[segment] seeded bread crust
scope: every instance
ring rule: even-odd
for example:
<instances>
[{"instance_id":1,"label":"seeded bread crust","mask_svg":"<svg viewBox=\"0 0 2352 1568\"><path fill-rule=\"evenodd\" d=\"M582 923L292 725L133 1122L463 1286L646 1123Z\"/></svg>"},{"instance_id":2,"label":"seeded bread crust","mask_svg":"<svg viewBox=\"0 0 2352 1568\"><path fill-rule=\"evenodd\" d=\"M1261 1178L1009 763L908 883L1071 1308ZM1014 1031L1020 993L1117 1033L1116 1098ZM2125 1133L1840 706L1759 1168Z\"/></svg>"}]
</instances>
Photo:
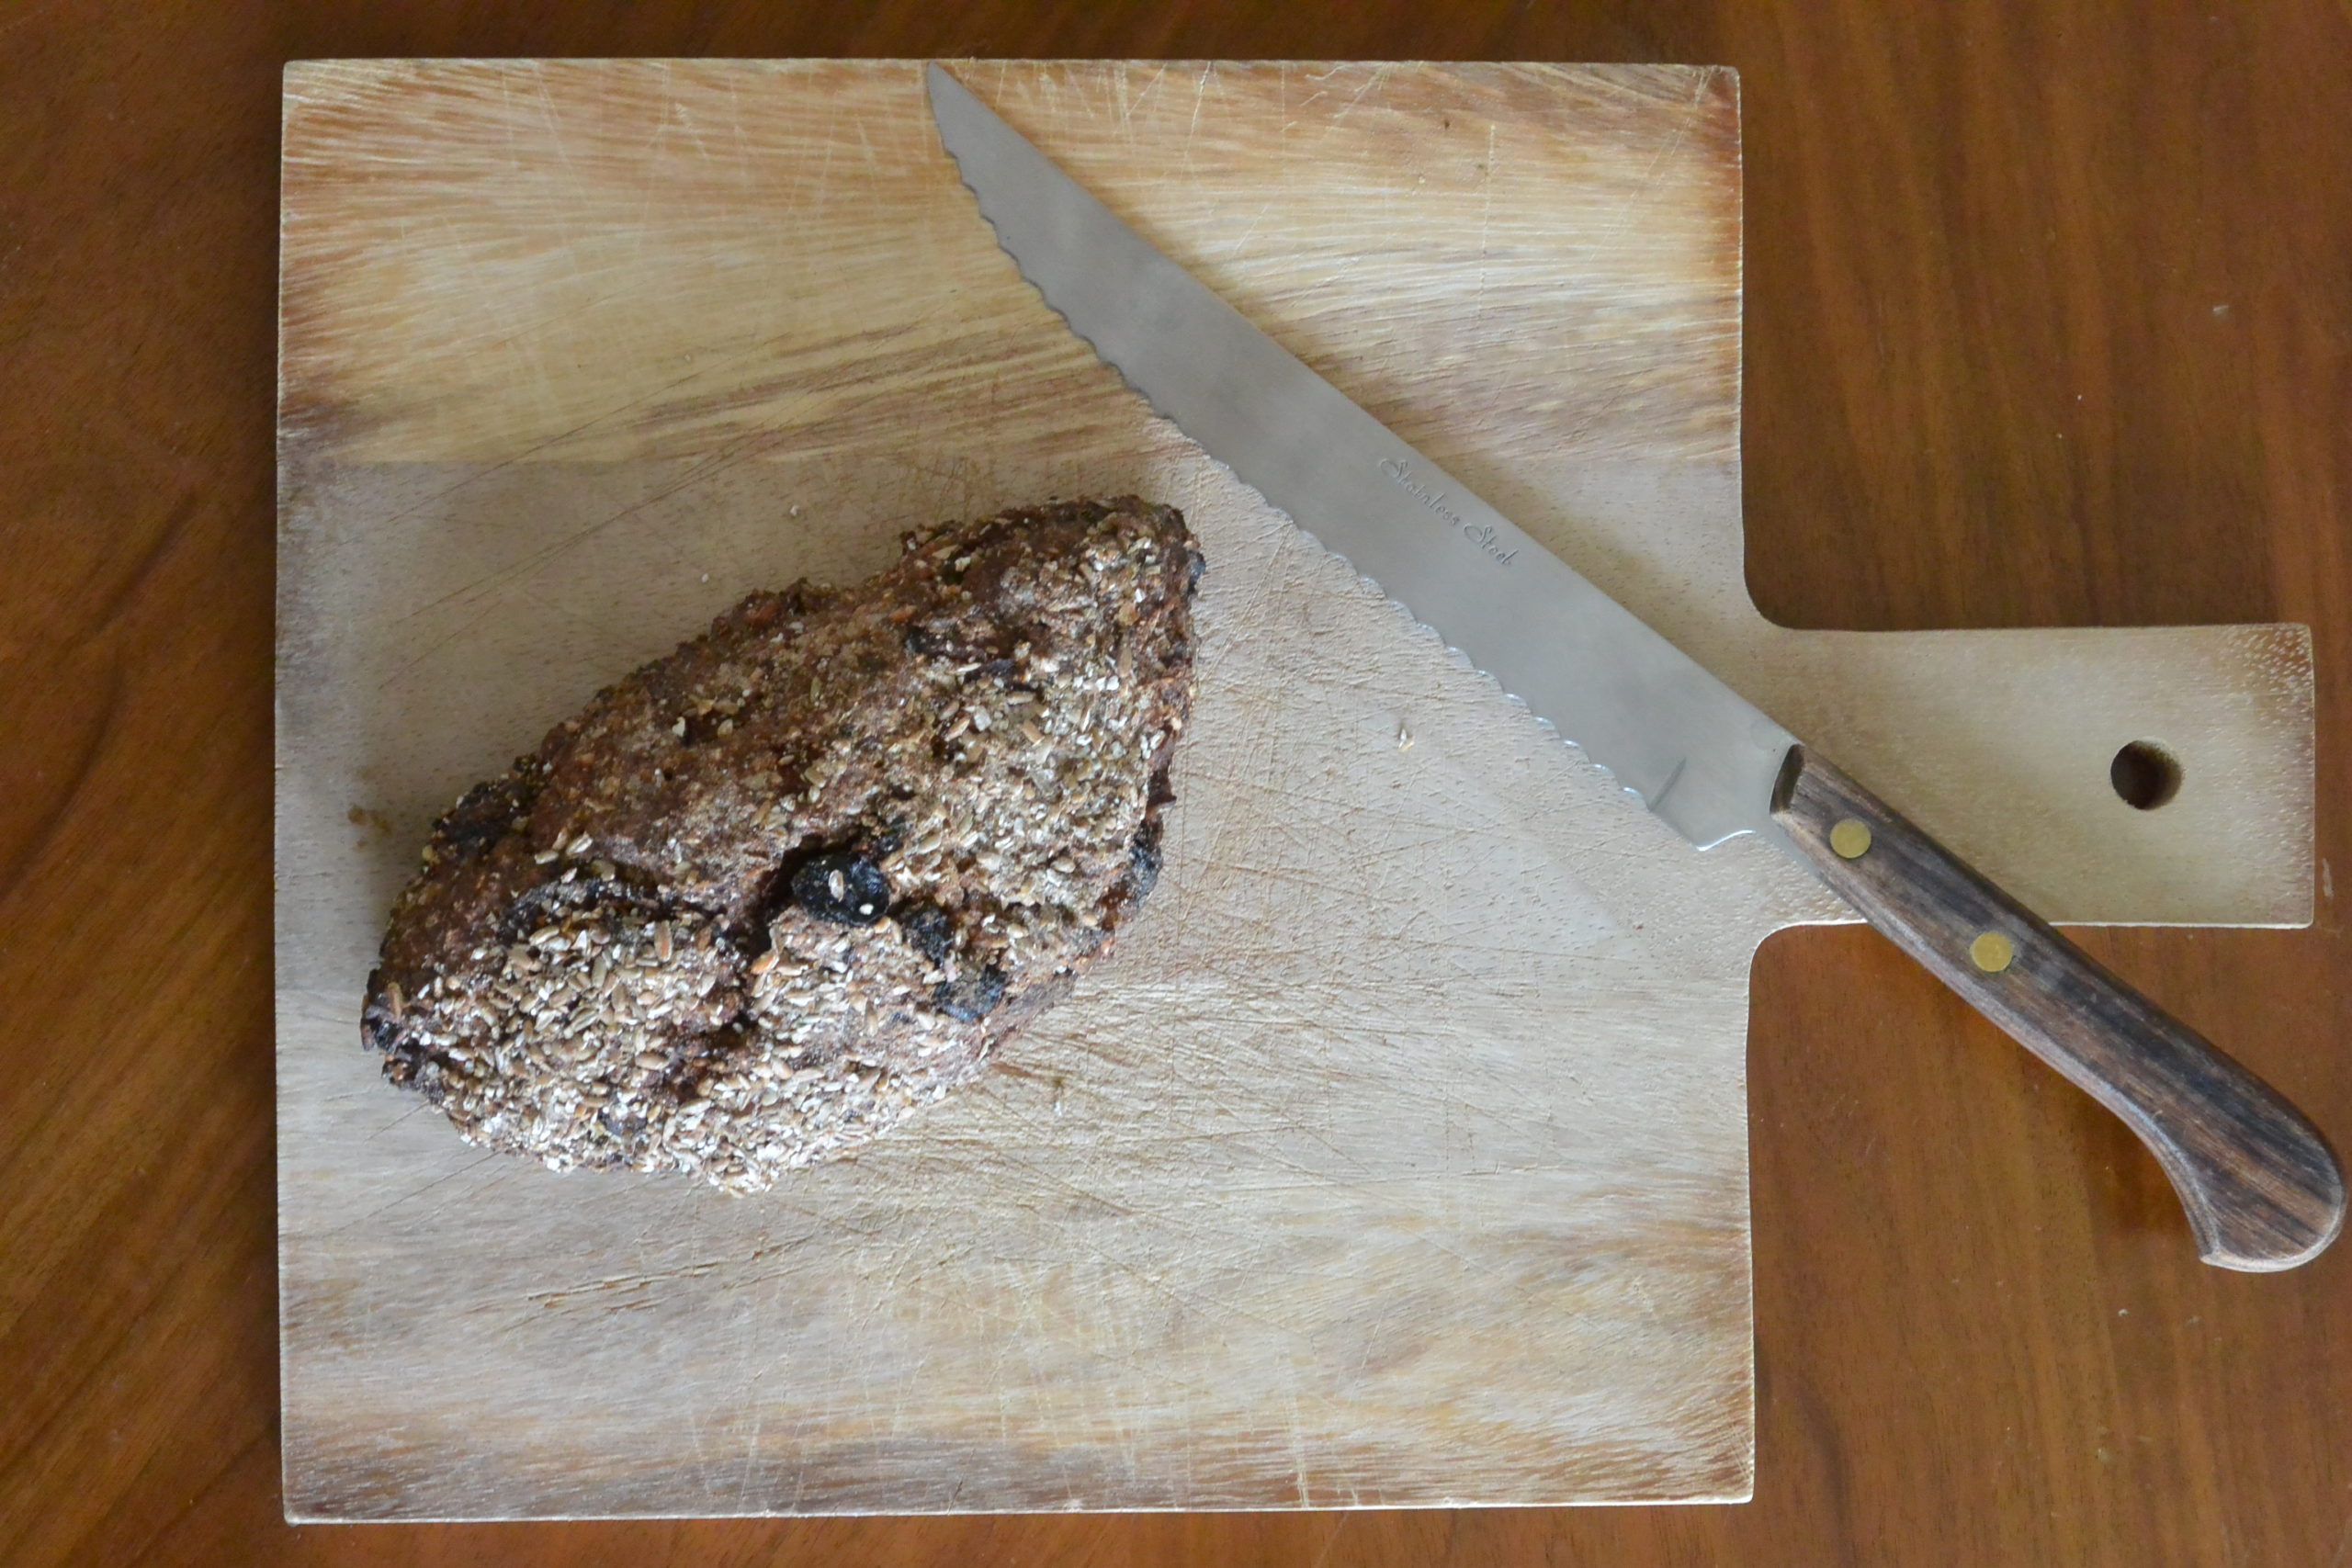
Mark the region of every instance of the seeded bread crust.
<instances>
[{"instance_id":1,"label":"seeded bread crust","mask_svg":"<svg viewBox=\"0 0 2352 1568\"><path fill-rule=\"evenodd\" d=\"M854 1148L979 1073L996 1045L1066 993L1154 885L1170 759L1189 712L1193 651L1190 603L1203 558L1180 513L1129 498L1057 503L909 535L897 563L847 592L808 581L747 597L701 637L604 691L502 776L474 786L435 825L419 874L397 899L363 1009L362 1032L392 1083L424 1093L470 1142L571 1166L684 1172L742 1191Z\"/></svg>"}]
</instances>

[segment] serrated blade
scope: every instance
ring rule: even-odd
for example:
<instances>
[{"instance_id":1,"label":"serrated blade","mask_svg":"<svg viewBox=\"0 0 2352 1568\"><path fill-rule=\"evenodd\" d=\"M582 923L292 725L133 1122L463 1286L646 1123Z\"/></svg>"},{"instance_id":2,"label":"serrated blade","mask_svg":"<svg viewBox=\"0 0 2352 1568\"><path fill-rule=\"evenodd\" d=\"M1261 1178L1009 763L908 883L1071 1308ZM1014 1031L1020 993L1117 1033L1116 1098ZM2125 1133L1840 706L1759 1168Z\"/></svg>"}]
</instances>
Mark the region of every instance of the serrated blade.
<instances>
[{"instance_id":1,"label":"serrated blade","mask_svg":"<svg viewBox=\"0 0 2352 1568\"><path fill-rule=\"evenodd\" d=\"M927 71L930 102L943 141L1003 248L1054 310L1161 413L1327 547L1340 554L1702 849L1747 831L1781 838L1770 815L1772 790L1793 737L1366 412L1133 231L950 75L935 64Z\"/></svg>"}]
</instances>

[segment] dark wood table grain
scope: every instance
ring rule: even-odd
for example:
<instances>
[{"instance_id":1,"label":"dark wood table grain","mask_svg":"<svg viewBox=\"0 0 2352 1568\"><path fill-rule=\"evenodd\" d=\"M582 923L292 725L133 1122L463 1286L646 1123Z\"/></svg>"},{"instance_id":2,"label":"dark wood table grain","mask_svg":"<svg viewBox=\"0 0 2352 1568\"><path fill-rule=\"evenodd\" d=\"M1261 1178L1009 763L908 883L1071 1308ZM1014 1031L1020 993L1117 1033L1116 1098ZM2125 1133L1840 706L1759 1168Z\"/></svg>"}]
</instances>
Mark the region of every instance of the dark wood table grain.
<instances>
[{"instance_id":1,"label":"dark wood table grain","mask_svg":"<svg viewBox=\"0 0 2352 1568\"><path fill-rule=\"evenodd\" d=\"M2333 882L2352 862L2352 16L2340 0L1887 6L1877 0L1145 4L272 4L266 0L25 0L0 10L0 1555L8 1563L1124 1563L2352 1564L2352 1247L2283 1277L2233 1276L2199 1265L2164 1179L2126 1132L1865 930L1788 933L1758 957L1750 1060L1760 1433L1756 1501L1735 1508L288 1529L279 1519L275 1420L269 917L274 237L278 65L288 58L367 54L1080 55L1650 60L1732 63L1743 73L1747 148L1747 523L1753 593L1785 623L1855 627L2301 620L2314 628L2319 672L2319 918L2307 931L2094 931L2085 943L2352 1141L2352 955Z\"/></svg>"}]
</instances>

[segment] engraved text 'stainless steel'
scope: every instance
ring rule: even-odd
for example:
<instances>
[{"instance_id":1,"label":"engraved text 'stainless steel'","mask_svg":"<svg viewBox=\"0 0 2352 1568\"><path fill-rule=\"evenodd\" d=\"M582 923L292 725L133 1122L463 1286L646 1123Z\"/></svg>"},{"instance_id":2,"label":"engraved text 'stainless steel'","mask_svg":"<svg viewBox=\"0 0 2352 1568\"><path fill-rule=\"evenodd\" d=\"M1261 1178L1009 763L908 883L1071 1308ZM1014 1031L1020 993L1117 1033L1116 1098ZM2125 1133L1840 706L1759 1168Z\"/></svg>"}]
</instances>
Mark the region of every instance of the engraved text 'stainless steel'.
<instances>
[{"instance_id":1,"label":"engraved text 'stainless steel'","mask_svg":"<svg viewBox=\"0 0 2352 1568\"><path fill-rule=\"evenodd\" d=\"M2293 1267L2324 1250L2344 1223L2344 1183L2325 1142L2283 1099L2112 975L1816 754L1368 414L1126 226L936 64L927 72L932 107L944 141L1003 247L1051 307L1160 412L1303 528L1379 584L1702 850L1754 832L1804 865L1986 1016L2120 1116L2154 1152L2180 1195L2203 1258L2222 1267L2260 1271Z\"/></svg>"}]
</instances>

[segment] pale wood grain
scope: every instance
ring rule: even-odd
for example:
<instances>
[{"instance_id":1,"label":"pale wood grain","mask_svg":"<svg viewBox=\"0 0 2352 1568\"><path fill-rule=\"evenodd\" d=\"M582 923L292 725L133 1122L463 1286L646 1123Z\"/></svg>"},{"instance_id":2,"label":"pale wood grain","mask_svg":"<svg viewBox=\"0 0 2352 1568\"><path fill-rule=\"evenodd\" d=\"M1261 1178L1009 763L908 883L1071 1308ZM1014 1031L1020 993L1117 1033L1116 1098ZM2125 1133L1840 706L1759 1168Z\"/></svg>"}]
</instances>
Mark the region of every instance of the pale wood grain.
<instances>
[{"instance_id":1,"label":"pale wood grain","mask_svg":"<svg viewBox=\"0 0 2352 1568\"><path fill-rule=\"evenodd\" d=\"M1771 929L1838 915L1823 893L1754 844L1696 856L1135 403L1011 275L932 140L910 64L390 64L299 67L288 78L285 203L279 756L279 1168L288 1507L299 1516L381 1517L1698 1498L1744 1495L1753 1468L1743 1045L1748 954ZM1182 504L1208 543L1200 713L1180 774L1166 881L1118 958L917 1134L762 1201L486 1160L377 1081L350 1020L379 919L429 815L605 681L755 584L869 570L902 525L1054 493L1126 488ZM2295 628L1848 637L1772 629L1744 597L1737 514L1737 133L1727 77L1668 68L1140 66L987 67L973 85L1156 239L1521 522L1999 876L2061 917L2289 924L2309 914L2309 651ZM2145 734L2182 752L2192 785L2162 812L2132 813L2106 786L2107 754Z\"/></svg>"}]
</instances>

